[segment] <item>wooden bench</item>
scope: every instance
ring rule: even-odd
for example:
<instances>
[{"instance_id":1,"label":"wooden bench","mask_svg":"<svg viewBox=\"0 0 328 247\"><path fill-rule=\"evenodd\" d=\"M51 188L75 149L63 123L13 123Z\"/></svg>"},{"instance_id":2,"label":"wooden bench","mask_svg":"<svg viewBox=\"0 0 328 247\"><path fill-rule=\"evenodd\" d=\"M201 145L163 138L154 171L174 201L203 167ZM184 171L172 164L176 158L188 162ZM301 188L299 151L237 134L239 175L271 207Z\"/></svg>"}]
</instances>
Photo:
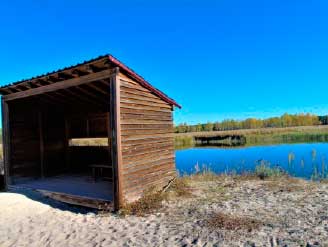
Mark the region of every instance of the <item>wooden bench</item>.
<instances>
[{"instance_id":1,"label":"wooden bench","mask_svg":"<svg viewBox=\"0 0 328 247\"><path fill-rule=\"evenodd\" d=\"M93 164L88 166L92 169L92 175L95 182L96 182L99 177L101 177L107 180L113 181L111 177L103 177L103 170L106 169L112 169L112 166L111 166L107 164Z\"/></svg>"}]
</instances>

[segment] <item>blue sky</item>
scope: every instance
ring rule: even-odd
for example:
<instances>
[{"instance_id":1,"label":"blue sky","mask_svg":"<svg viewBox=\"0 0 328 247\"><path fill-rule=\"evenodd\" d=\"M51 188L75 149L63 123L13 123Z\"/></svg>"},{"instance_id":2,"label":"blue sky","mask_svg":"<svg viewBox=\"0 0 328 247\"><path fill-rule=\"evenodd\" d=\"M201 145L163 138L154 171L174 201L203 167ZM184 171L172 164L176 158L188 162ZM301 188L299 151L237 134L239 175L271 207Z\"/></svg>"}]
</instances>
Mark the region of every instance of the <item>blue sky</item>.
<instances>
[{"instance_id":1,"label":"blue sky","mask_svg":"<svg viewBox=\"0 0 328 247\"><path fill-rule=\"evenodd\" d=\"M295 0L264 0L172 1L108 1L58 0L54 1L40 0L29 1L5 0L0 2L0 81L1 85L77 63L103 54L110 53L131 67L153 84L181 104L184 109L175 111L175 122L195 123L233 118L242 119L248 117L262 118L289 112L311 112L317 114L328 114L328 6L325 1Z\"/></svg>"}]
</instances>

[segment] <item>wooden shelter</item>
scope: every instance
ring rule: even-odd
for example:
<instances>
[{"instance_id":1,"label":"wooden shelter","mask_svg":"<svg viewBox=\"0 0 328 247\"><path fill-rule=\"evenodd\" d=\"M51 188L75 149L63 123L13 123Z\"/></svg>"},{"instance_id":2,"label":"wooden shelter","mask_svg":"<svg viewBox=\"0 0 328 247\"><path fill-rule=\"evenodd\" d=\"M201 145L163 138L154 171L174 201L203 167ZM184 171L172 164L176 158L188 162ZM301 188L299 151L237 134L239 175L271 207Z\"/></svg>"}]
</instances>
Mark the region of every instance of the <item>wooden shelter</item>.
<instances>
[{"instance_id":1,"label":"wooden shelter","mask_svg":"<svg viewBox=\"0 0 328 247\"><path fill-rule=\"evenodd\" d=\"M175 175L175 163L172 112L175 106L181 108L176 102L154 87L133 71L111 55L106 55L77 65L1 87L3 132L4 174L6 189L13 187L25 187L38 190L50 196L72 203L94 207L105 202L117 209L124 203L138 199L147 188L165 186ZM108 141L106 145L73 146L72 141L86 138L104 138Z\"/></svg>"}]
</instances>

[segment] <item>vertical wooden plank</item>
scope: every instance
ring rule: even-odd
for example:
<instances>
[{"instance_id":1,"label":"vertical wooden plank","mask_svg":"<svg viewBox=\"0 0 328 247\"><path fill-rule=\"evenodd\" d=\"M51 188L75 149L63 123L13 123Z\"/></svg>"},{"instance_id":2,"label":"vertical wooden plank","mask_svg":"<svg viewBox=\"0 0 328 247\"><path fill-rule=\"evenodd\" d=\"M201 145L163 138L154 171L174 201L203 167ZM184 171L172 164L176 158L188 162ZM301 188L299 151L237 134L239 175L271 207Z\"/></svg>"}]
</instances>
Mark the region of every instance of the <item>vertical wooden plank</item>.
<instances>
[{"instance_id":1,"label":"vertical wooden plank","mask_svg":"<svg viewBox=\"0 0 328 247\"><path fill-rule=\"evenodd\" d=\"M69 122L66 116L65 117L64 123L65 131L65 144L64 142L65 148L65 165L67 170L71 169L70 168L70 152L69 141L70 137L69 128Z\"/></svg>"},{"instance_id":2,"label":"vertical wooden plank","mask_svg":"<svg viewBox=\"0 0 328 247\"><path fill-rule=\"evenodd\" d=\"M44 178L45 171L44 170L44 143L43 126L43 121L42 117L43 115L41 111L39 111L38 114L38 123L39 135L39 139L40 151L39 149L40 155L40 172L41 178Z\"/></svg>"},{"instance_id":3,"label":"vertical wooden plank","mask_svg":"<svg viewBox=\"0 0 328 247\"><path fill-rule=\"evenodd\" d=\"M86 136L89 137L90 137L90 133L89 122L89 116L87 116L86 119Z\"/></svg>"},{"instance_id":4,"label":"vertical wooden plank","mask_svg":"<svg viewBox=\"0 0 328 247\"><path fill-rule=\"evenodd\" d=\"M123 205L122 176L122 160L121 141L121 137L120 114L120 81L118 78L119 69L117 67L115 71L110 77L110 118L111 140L111 150L112 166L114 167L113 172L113 176L114 206L115 210L117 210Z\"/></svg>"},{"instance_id":5,"label":"vertical wooden plank","mask_svg":"<svg viewBox=\"0 0 328 247\"><path fill-rule=\"evenodd\" d=\"M112 144L111 131L111 123L110 119L111 119L110 115L110 111L108 111L106 115L106 124L107 128L108 144L108 159L111 163L112 160L111 155ZM113 176L114 172L114 171L112 171L112 174ZM113 170L114 167L112 165L112 170Z\"/></svg>"},{"instance_id":6,"label":"vertical wooden plank","mask_svg":"<svg viewBox=\"0 0 328 247\"><path fill-rule=\"evenodd\" d=\"M3 147L3 163L4 171L5 189L7 190L10 183L10 166L11 168L10 159L11 161L10 154L11 143L10 140L10 127L9 108L8 104L2 96L2 122L3 126L2 127Z\"/></svg>"}]
</instances>

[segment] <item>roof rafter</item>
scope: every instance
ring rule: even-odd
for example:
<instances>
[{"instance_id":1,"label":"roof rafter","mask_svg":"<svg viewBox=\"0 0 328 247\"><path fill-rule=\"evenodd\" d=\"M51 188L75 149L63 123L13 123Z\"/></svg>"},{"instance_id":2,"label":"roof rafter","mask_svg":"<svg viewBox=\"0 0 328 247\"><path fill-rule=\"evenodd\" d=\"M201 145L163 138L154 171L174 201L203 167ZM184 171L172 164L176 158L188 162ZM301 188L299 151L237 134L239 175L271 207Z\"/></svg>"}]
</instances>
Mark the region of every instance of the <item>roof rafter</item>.
<instances>
[{"instance_id":1,"label":"roof rafter","mask_svg":"<svg viewBox=\"0 0 328 247\"><path fill-rule=\"evenodd\" d=\"M34 89L34 85L38 85L35 81L40 80L46 81L50 84L60 84L59 87L63 87L61 83L91 75L96 74L109 70L109 68L113 68L118 67L121 73L137 82L142 86L148 89L164 101L169 104L180 108L182 107L172 99L162 92L154 87L144 79L131 69L117 59L111 55L105 55L94 59L72 66L59 70L26 80L19 81L12 84L7 85L0 88L0 94L4 94L8 100L9 98L11 99L19 97L27 97L31 95L40 94L43 90L38 91L36 86ZM45 90L47 92L53 90L48 87L50 85L39 85L39 87L46 87ZM31 89L22 89L21 85L22 86L27 86L31 85ZM33 89L33 93L29 92ZM12 95L12 97L7 97L7 96Z\"/></svg>"}]
</instances>

